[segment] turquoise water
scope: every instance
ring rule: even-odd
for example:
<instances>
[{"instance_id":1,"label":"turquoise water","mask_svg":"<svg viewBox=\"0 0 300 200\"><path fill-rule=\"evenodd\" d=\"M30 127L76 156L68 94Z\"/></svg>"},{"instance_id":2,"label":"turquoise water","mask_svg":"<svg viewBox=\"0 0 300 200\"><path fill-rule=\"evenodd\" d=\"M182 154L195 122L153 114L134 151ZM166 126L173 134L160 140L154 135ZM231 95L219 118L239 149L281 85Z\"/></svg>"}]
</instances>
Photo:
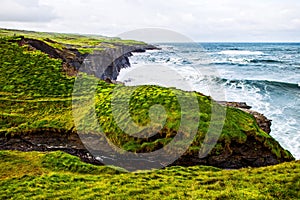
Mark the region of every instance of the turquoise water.
<instances>
[{"instance_id":1,"label":"turquoise water","mask_svg":"<svg viewBox=\"0 0 300 200\"><path fill-rule=\"evenodd\" d=\"M271 135L278 140L283 147L287 149L298 159L300 159L300 50L300 43L205 43L201 44L197 43L184 43L180 44L159 44L162 50L149 51L145 53L136 53L131 58L132 68L123 70L121 72L119 80L123 81L128 85L140 85L139 79L140 75L129 75L128 71L133 71L143 66L151 65L166 66L178 72L181 76L180 78L190 84L192 89L212 96L218 100L246 102L252 109L262 113L272 120ZM215 95L220 89L224 92L224 95ZM168 86L172 86L180 88L180 85L173 85L171 80Z\"/></svg>"}]
</instances>

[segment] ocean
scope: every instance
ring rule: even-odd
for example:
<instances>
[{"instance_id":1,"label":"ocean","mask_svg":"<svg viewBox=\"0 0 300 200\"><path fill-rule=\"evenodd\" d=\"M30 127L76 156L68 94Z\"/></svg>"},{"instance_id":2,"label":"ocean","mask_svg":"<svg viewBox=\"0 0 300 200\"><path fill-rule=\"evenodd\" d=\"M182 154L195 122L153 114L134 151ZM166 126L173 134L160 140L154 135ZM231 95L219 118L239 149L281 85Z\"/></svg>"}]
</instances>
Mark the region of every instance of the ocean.
<instances>
[{"instance_id":1,"label":"ocean","mask_svg":"<svg viewBox=\"0 0 300 200\"><path fill-rule=\"evenodd\" d=\"M123 82L127 85L156 84L171 87L175 87L186 90L194 90L211 96L215 99L221 101L227 101L246 102L254 110L264 114L267 118L272 120L271 134L283 147L287 149L298 159L300 159L300 43L175 43L168 43L166 44L155 44L162 50L154 50L143 53L136 53L129 59L133 67L121 70L118 80ZM160 68L176 71L179 75L170 72L170 76L158 76L162 73L156 72ZM190 88L181 88L182 84L178 84L177 79L189 84ZM169 79L161 84L159 80L150 77L158 77L161 79ZM149 71L142 70L142 74L140 69L145 69L146 67ZM140 73L133 73L138 70Z\"/></svg>"}]
</instances>

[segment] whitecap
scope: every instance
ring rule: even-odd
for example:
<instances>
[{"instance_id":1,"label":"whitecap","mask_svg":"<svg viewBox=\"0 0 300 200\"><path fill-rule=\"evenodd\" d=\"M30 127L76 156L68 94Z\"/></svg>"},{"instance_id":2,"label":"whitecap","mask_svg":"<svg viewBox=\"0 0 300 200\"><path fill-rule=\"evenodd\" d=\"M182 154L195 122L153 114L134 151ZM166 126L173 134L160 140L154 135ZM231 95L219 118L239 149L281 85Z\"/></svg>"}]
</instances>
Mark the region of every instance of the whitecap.
<instances>
[{"instance_id":1,"label":"whitecap","mask_svg":"<svg viewBox=\"0 0 300 200\"><path fill-rule=\"evenodd\" d=\"M230 55L263 55L264 53L260 51L255 51L239 50L225 50L220 52L217 54Z\"/></svg>"}]
</instances>

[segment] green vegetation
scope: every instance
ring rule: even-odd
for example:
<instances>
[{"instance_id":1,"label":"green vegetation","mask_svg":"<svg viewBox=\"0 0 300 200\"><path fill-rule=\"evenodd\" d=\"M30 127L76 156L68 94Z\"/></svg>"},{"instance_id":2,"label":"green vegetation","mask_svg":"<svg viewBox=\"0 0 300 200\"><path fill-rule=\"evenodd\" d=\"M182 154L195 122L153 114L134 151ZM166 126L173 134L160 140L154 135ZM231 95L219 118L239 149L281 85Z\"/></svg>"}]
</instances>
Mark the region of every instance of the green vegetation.
<instances>
[{"instance_id":1,"label":"green vegetation","mask_svg":"<svg viewBox=\"0 0 300 200\"><path fill-rule=\"evenodd\" d=\"M70 96L72 92L72 82L73 78L67 76L61 73L62 60L51 59L46 55L39 51L27 51L26 47L19 47L18 44L6 41L5 39L1 39L0 50L1 58L0 59L1 66L0 70L1 76L1 91L14 93L14 94L38 97L51 96Z\"/></svg>"},{"instance_id":2,"label":"green vegetation","mask_svg":"<svg viewBox=\"0 0 300 200\"><path fill-rule=\"evenodd\" d=\"M88 53L92 53L95 51L101 51L108 48L115 48L121 45L125 45L129 46L136 45L144 45L147 43L131 40L122 40L119 38L111 38L102 36L88 35L71 34L57 33L48 33L28 31L2 29L1 29L0 30L0 37L13 37L24 36L28 38L40 40L44 42L53 47L61 50L65 48L75 48L79 50L79 52L83 54Z\"/></svg>"},{"instance_id":3,"label":"green vegetation","mask_svg":"<svg viewBox=\"0 0 300 200\"><path fill-rule=\"evenodd\" d=\"M0 135L20 135L33 132L39 133L43 130L49 130L59 133L64 133L79 130L88 132L92 130L98 130L93 122L81 121L84 127L75 127L72 112L72 101L78 101L89 97L89 91L96 91L95 98L95 107L82 107L82 114L89 116L95 109L97 120L107 137L116 145L128 151L135 152L147 152L156 150L169 143L177 133L179 129L182 115L188 114L191 118L200 117L196 136L187 154L197 154L200 148L209 127L213 102L211 98L194 92L185 92L178 90L156 86L127 87L110 84L96 79L96 85L91 84L95 78L82 74L78 74L83 77L82 85L86 86L87 91L77 93L74 83L76 79L63 72L61 60L53 59L41 52L30 49L27 45L22 46L10 41L20 35L30 38L42 40L56 48L64 48L69 45L87 53L104 48L113 48L120 44L126 45L143 44L137 42L94 36L84 36L65 34L40 33L0 29ZM155 199L269 199L273 198L282 199L297 199L299 195L300 165L299 161L264 168L233 170L222 170L217 168L200 166L190 167L172 167L160 170L146 171L142 173L126 173L124 170L106 166L95 166L81 162L79 158L60 152L44 153L32 152L0 151L0 199L40 199L57 198L68 199L72 198L93 199L122 199L127 198L144 199L148 198ZM225 123L217 145L213 149L211 153L217 156L233 142L242 144L250 137L254 138L270 150L279 158L293 158L290 153L283 150L275 140L258 127L253 116L234 108L227 108ZM136 138L127 134L129 130L122 130L116 120L120 122L125 121L129 117L139 125L147 125L150 121L151 116L150 107L159 103L165 110L166 120L155 136L147 139ZM178 94L187 99L194 95L198 101L200 113L185 113L178 101ZM112 101L115 90L117 98L121 103L125 99L129 91L134 91L130 97L128 107L129 113L124 114L126 107L120 108L117 113L113 113L112 104L119 102ZM153 133L153 129L144 129L139 132L146 135ZM222 123L222 119L218 119L218 123ZM184 129L182 134L188 134Z\"/></svg>"},{"instance_id":4,"label":"green vegetation","mask_svg":"<svg viewBox=\"0 0 300 200\"><path fill-rule=\"evenodd\" d=\"M285 163L275 166L254 169L250 168L238 170L222 170L217 168L201 166L189 167L172 167L160 170L156 170L139 173L126 173L107 166L94 166L83 163L77 158L61 152L44 153L30 152L25 153L10 151L0 151L0 185L1 189L0 194L0 199L47 199L51 198L62 199L177 199L298 199L300 195L300 162Z\"/></svg>"},{"instance_id":5,"label":"green vegetation","mask_svg":"<svg viewBox=\"0 0 300 200\"><path fill-rule=\"evenodd\" d=\"M0 115L0 132L5 133L20 133L26 131L31 131L46 128L62 129L66 130L72 127L70 119L71 113L71 99L74 77L69 77L61 72L61 67L62 63L60 60L52 59L40 51L28 51L26 47L21 47L14 43L10 42L6 39L0 39L0 75L0 105L1 110Z\"/></svg>"}]
</instances>

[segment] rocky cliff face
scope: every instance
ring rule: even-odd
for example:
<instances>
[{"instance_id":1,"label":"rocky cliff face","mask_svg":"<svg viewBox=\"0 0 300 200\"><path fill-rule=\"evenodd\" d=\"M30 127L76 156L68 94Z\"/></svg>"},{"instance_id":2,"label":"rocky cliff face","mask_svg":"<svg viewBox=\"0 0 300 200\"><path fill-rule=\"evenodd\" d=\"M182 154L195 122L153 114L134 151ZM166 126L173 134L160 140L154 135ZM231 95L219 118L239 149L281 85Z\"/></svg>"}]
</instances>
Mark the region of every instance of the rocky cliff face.
<instances>
[{"instance_id":1,"label":"rocky cliff face","mask_svg":"<svg viewBox=\"0 0 300 200\"><path fill-rule=\"evenodd\" d=\"M97 155L103 155L99 157L94 157L86 148L83 144L79 135L75 132L58 132L54 130L45 130L43 131L33 132L25 134L8 137L0 136L0 149L8 150L31 151L55 151L59 150L80 157L82 161L98 165L103 165L103 163L113 165L126 167L126 169L151 169L151 165L155 167L159 166L163 167L163 164L156 160L139 160L140 158L137 153L136 157L125 159L124 158L120 159L111 156L114 152L97 152ZM278 152L274 152L270 149L266 148L264 144L268 140L262 140L258 139L254 136L249 136L246 141L242 143L232 142L230 144L222 143L218 143L219 148L214 148L206 158L199 158L198 152L190 154L185 154L178 158L171 166L185 166L206 165L229 169L235 169L249 167L257 167L273 165L294 160L288 153L286 154ZM90 134L85 136L94 141L99 141L98 136ZM278 147L274 147L274 149L278 149L282 148L277 143Z\"/></svg>"},{"instance_id":2,"label":"rocky cliff face","mask_svg":"<svg viewBox=\"0 0 300 200\"><path fill-rule=\"evenodd\" d=\"M131 57L133 52L143 52L147 50L156 49L156 47L149 45L122 46L121 45L116 48L111 49L107 49L103 51L97 51L92 54L87 55L83 63L80 67L79 71L89 74L96 75L95 76L104 80L116 80L118 76L121 69L124 68L130 67L129 57Z\"/></svg>"},{"instance_id":3,"label":"rocky cliff face","mask_svg":"<svg viewBox=\"0 0 300 200\"><path fill-rule=\"evenodd\" d=\"M201 158L197 155L184 155L179 158L173 165L189 166L192 165L205 165L216 166L216 167L233 169L247 167L256 167L272 165L282 163L280 162L292 161L293 159L285 155L276 155L272 150L265 147L263 143L267 141L261 141L253 136L249 136L244 143L238 143L234 142L229 144L221 143L222 148L218 150L213 150L206 158ZM251 106L248 105L244 102L218 102L225 106L235 107L244 111L250 114L255 118L258 125L262 130L269 134L270 134L271 130L271 120L267 119L264 115L255 111L251 110Z\"/></svg>"},{"instance_id":4,"label":"rocky cliff face","mask_svg":"<svg viewBox=\"0 0 300 200\"><path fill-rule=\"evenodd\" d=\"M129 57L132 56L131 52L129 52L116 59L106 68L104 72L101 76L101 79L105 80L109 79L112 80L116 80L118 76L121 69L124 68L130 67Z\"/></svg>"},{"instance_id":5,"label":"rocky cliff face","mask_svg":"<svg viewBox=\"0 0 300 200\"><path fill-rule=\"evenodd\" d=\"M70 75L75 75L79 71L85 72L93 75L104 80L116 80L118 76L121 69L124 68L130 67L129 57L132 56L132 52L145 52L146 50L150 50L157 49L154 45L135 45L131 46L121 45L116 45L116 48L108 48L101 51L96 51L91 54L82 54L76 49L71 47L61 49L55 48L40 40L26 38L21 36L20 38L11 42L17 42L20 46L26 45L33 50L39 50L47 54L52 58L61 59L63 62L63 71L67 72ZM56 43L48 38L47 42L52 43Z\"/></svg>"}]
</instances>

